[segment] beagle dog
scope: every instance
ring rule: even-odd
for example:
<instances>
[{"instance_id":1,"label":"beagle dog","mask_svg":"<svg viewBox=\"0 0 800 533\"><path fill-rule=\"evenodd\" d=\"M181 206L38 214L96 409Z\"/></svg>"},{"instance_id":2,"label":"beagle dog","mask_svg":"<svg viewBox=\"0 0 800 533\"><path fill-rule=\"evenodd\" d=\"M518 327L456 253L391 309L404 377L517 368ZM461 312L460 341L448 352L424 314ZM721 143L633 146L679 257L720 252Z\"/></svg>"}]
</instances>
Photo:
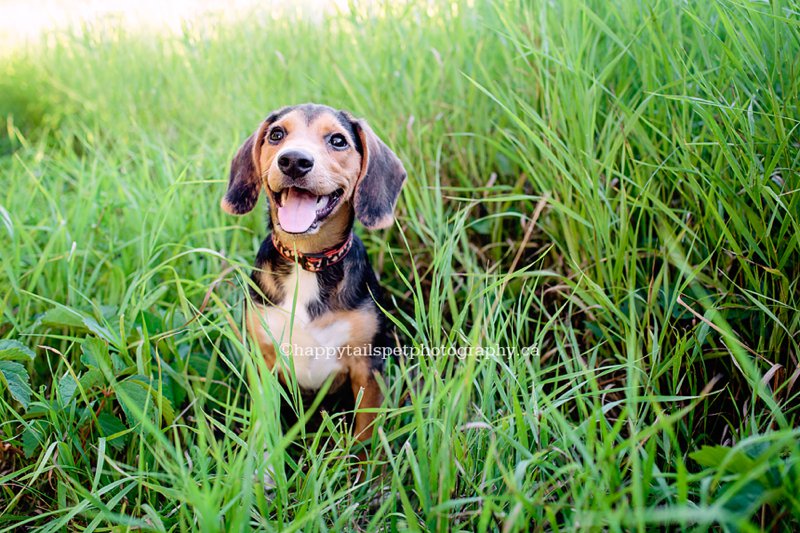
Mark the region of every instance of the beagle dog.
<instances>
[{"instance_id":1,"label":"beagle dog","mask_svg":"<svg viewBox=\"0 0 800 533\"><path fill-rule=\"evenodd\" d=\"M240 148L232 161L227 191L220 205L229 214L241 215L253 210L262 187L266 188L272 232L261 244L252 274L251 305L247 305L245 321L250 337L257 342L269 368L274 369L285 386L293 377L302 392L313 395L330 379L329 395L346 391L353 401L362 395L354 421L354 436L361 441L370 440L376 410L384 400L375 375L383 373L386 350L391 344L388 322L378 306L381 291L361 240L352 232L356 217L367 229L382 229L392 225L394 209L407 173L398 157L377 137L365 121L323 105L305 104L285 107L270 114Z\"/></svg>"}]
</instances>

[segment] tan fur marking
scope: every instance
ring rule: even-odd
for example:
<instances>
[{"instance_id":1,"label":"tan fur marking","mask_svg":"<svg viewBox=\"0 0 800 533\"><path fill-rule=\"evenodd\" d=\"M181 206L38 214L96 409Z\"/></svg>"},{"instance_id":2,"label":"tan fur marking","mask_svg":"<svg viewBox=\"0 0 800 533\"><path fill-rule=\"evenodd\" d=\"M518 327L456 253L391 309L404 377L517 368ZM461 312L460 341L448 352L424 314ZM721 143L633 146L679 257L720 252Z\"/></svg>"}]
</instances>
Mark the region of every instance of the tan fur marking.
<instances>
[{"instance_id":1,"label":"tan fur marking","mask_svg":"<svg viewBox=\"0 0 800 533\"><path fill-rule=\"evenodd\" d=\"M378 413L364 411L365 409L371 411L380 407L383 401L383 396L372 369L368 357L364 355L358 356L353 354L349 356L344 355L343 360L348 369L353 397L355 401L363 388L361 403L356 406L355 421L353 434L360 441L365 441L371 439L374 421ZM374 313L362 310L332 312L325 315L324 320L328 323L341 320L345 320L349 322L352 334L349 347L354 348L362 348L362 354L366 351L377 330L378 324L377 317Z\"/></svg>"},{"instance_id":2,"label":"tan fur marking","mask_svg":"<svg viewBox=\"0 0 800 533\"><path fill-rule=\"evenodd\" d=\"M267 365L270 370L274 367L276 359L276 353L274 345L272 341L266 333L262 323L266 321L264 310L258 306L254 306L246 310L246 327L252 339L256 340Z\"/></svg>"},{"instance_id":3,"label":"tan fur marking","mask_svg":"<svg viewBox=\"0 0 800 533\"><path fill-rule=\"evenodd\" d=\"M354 139L330 111L321 112L309 125L302 110L294 110L270 125L270 130L277 127L283 128L287 135L278 144L273 146L267 139L259 148L257 158L266 190L275 192L297 183L282 174L277 163L279 154L288 150L301 149L314 157L314 168L303 180L302 187L320 195L328 194L340 189L344 191L339 204L315 233L291 234L282 231L277 221L277 206L270 200L270 216L273 228L279 239L287 245L296 247L299 252L317 252L343 241L352 221L352 195L361 170L361 157L355 148ZM332 133L340 133L348 140L349 148L341 151L335 150L328 145L327 138Z\"/></svg>"},{"instance_id":4,"label":"tan fur marking","mask_svg":"<svg viewBox=\"0 0 800 533\"><path fill-rule=\"evenodd\" d=\"M384 229L389 227L393 224L395 219L393 214L391 213L381 218L372 225L370 229Z\"/></svg>"},{"instance_id":5,"label":"tan fur marking","mask_svg":"<svg viewBox=\"0 0 800 533\"><path fill-rule=\"evenodd\" d=\"M262 289L271 294L275 295L281 293L281 291L276 283L276 274L269 270L255 270L254 275L256 278Z\"/></svg>"},{"instance_id":6,"label":"tan fur marking","mask_svg":"<svg viewBox=\"0 0 800 533\"><path fill-rule=\"evenodd\" d=\"M349 325L350 337L347 345L351 352L355 352L357 348L361 348L361 353L363 354L377 331L378 323L377 316L372 312L365 310L358 309L347 311L336 311L326 313L313 322L320 327L326 327L334 323L347 322ZM365 357L352 354L348 355L348 350L343 350L342 355L343 362L350 370L359 360L366 359Z\"/></svg>"},{"instance_id":7,"label":"tan fur marking","mask_svg":"<svg viewBox=\"0 0 800 533\"><path fill-rule=\"evenodd\" d=\"M225 198L223 197L220 203L221 208L227 213L233 215L238 215L237 211L235 209L231 203Z\"/></svg>"},{"instance_id":8,"label":"tan fur marking","mask_svg":"<svg viewBox=\"0 0 800 533\"><path fill-rule=\"evenodd\" d=\"M383 401L383 395L374 374L367 360L351 367L350 376L352 390L354 399L358 398L359 393L363 390L360 404L356 406L355 421L353 433L358 440L363 441L371 439L374 424L377 414L374 410L379 408ZM369 410L374 412L364 412Z\"/></svg>"},{"instance_id":9,"label":"tan fur marking","mask_svg":"<svg viewBox=\"0 0 800 533\"><path fill-rule=\"evenodd\" d=\"M378 329L378 320L376 315L369 310L355 309L357 310L328 312L309 323L307 327L321 330L335 324L347 323L350 334L344 346L340 347L338 354L331 354L331 358L339 356L347 371L335 377L329 392L333 392L341 386L348 375L359 384L358 388L353 384L354 398L356 398L360 387L372 386L365 375L370 373L370 362L367 355L370 343ZM246 311L246 325L251 337L256 340L270 370L275 367L277 357L275 345L263 326L267 323L267 313L269 309L261 306L254 306ZM279 379L286 384L286 377L283 372L278 372ZM376 406L363 404L364 407L380 407L380 400ZM374 401L374 391L370 391L370 401ZM359 425L359 413L356 413L356 425ZM362 421L362 430L366 426L368 421ZM368 414L362 413L361 418Z\"/></svg>"}]
</instances>

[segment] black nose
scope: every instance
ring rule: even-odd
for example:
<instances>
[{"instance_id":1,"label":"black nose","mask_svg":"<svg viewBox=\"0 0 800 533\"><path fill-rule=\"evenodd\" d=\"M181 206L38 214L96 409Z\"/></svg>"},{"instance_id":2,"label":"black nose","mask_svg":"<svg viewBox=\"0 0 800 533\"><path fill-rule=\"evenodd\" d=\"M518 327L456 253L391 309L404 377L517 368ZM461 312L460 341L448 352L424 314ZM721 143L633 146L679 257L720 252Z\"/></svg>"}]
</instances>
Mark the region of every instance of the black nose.
<instances>
[{"instance_id":1,"label":"black nose","mask_svg":"<svg viewBox=\"0 0 800 533\"><path fill-rule=\"evenodd\" d=\"M297 179L302 177L308 173L313 167L314 161L312 156L302 151L289 151L282 154L278 160L278 166L283 173L292 178Z\"/></svg>"}]
</instances>

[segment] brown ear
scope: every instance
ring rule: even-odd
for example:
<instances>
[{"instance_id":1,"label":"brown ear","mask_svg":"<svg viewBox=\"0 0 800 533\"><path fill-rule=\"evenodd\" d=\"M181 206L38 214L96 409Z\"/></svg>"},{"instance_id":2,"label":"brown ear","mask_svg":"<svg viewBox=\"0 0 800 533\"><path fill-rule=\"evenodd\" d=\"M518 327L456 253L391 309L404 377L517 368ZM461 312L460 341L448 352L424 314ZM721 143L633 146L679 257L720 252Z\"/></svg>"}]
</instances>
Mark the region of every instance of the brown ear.
<instances>
[{"instance_id":1,"label":"brown ear","mask_svg":"<svg viewBox=\"0 0 800 533\"><path fill-rule=\"evenodd\" d=\"M396 203L402 187L407 175L402 163L399 159L375 134L366 122L362 120L354 120L352 123L360 139L362 147L362 161L361 170L354 194L354 205L355 215L367 229L381 229L390 226L394 219L393 215Z\"/></svg>"},{"instance_id":2,"label":"brown ear","mask_svg":"<svg viewBox=\"0 0 800 533\"><path fill-rule=\"evenodd\" d=\"M251 211L257 202L262 183L261 172L259 162L260 151L266 129L272 121L268 117L259 127L254 134L247 138L241 146L234 157L231 164L228 188L221 202L222 209L231 215L242 215Z\"/></svg>"}]
</instances>

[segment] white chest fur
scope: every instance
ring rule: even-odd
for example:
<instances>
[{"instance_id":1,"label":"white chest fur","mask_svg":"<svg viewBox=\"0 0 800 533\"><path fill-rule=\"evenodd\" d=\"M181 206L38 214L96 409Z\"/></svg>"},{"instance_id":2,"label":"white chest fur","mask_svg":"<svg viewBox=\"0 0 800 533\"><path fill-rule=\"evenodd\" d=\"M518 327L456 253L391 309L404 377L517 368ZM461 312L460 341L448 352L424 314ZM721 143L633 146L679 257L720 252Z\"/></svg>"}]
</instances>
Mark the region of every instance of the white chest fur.
<instances>
[{"instance_id":1,"label":"white chest fur","mask_svg":"<svg viewBox=\"0 0 800 533\"><path fill-rule=\"evenodd\" d=\"M350 335L350 325L347 321L319 324L320 320L311 320L307 309L309 304L315 302L319 297L319 290L316 273L300 270L292 273L283 282L287 294L279 306L259 306L260 327L254 328L261 343L271 343L280 348L276 350L276 364L279 368L288 370L295 375L298 383L302 388L314 390L319 389L329 376L340 373L345 368L338 356L339 349L347 345Z\"/></svg>"}]
</instances>

